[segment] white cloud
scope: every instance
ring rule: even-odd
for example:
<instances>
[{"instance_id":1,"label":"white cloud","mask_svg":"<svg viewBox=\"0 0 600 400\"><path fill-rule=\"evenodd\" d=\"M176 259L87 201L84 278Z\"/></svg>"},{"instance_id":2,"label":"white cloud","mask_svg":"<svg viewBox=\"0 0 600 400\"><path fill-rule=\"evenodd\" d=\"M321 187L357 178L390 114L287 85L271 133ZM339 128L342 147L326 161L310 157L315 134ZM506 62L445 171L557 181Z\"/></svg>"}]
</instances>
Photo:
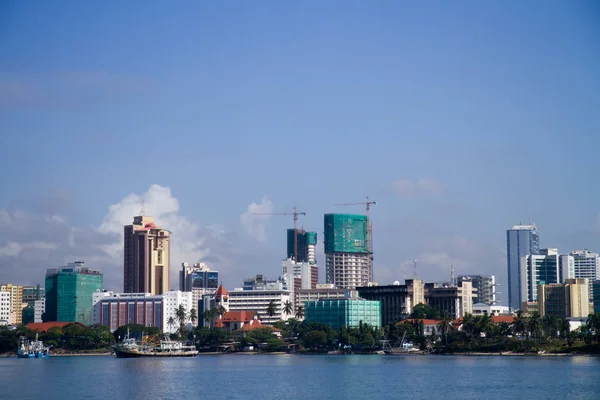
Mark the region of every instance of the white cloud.
<instances>
[{"instance_id":1,"label":"white cloud","mask_svg":"<svg viewBox=\"0 0 600 400\"><path fill-rule=\"evenodd\" d=\"M266 242L266 225L271 216L269 215L255 215L258 214L268 214L273 212L273 203L265 195L259 204L254 202L248 205L246 210L240 217L240 222L246 233L250 236L254 237L258 242Z\"/></svg>"},{"instance_id":2,"label":"white cloud","mask_svg":"<svg viewBox=\"0 0 600 400\"><path fill-rule=\"evenodd\" d=\"M417 182L410 179L401 179L393 181L391 184L392 189L401 197L411 197L429 195L438 196L444 193L444 187L438 182L432 179L420 178Z\"/></svg>"}]
</instances>

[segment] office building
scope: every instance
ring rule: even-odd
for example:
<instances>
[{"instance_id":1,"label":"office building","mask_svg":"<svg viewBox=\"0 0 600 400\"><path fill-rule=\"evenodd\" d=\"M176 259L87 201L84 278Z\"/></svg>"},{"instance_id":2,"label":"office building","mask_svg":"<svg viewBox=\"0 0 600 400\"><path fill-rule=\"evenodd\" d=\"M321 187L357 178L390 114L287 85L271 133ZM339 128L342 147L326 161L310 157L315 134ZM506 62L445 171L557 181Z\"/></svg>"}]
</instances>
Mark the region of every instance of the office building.
<instances>
[{"instance_id":1,"label":"office building","mask_svg":"<svg viewBox=\"0 0 600 400\"><path fill-rule=\"evenodd\" d=\"M305 321L326 324L337 330L344 326L348 328L353 327L359 327L361 323L377 328L381 327L381 305L379 301L356 299L354 300L348 299L342 300L328 300L310 301L306 303Z\"/></svg>"},{"instance_id":2,"label":"office building","mask_svg":"<svg viewBox=\"0 0 600 400\"><path fill-rule=\"evenodd\" d=\"M159 295L169 291L170 255L170 231L157 226L154 222L154 218L150 216L135 216L132 225L124 226L124 293L148 293Z\"/></svg>"},{"instance_id":3,"label":"office building","mask_svg":"<svg viewBox=\"0 0 600 400\"><path fill-rule=\"evenodd\" d=\"M110 291L98 291L93 294L93 323L102 325L110 328L113 332L121 326L129 324L137 324L149 327L157 327L162 330L166 325L163 317L164 313L164 301L162 295L152 295L148 293L129 293L121 294Z\"/></svg>"},{"instance_id":4,"label":"office building","mask_svg":"<svg viewBox=\"0 0 600 400\"><path fill-rule=\"evenodd\" d=\"M43 316L45 312L45 307L46 301L45 297L42 298L34 302L34 323L39 323L43 322Z\"/></svg>"},{"instance_id":5,"label":"office building","mask_svg":"<svg viewBox=\"0 0 600 400\"><path fill-rule=\"evenodd\" d=\"M35 322L35 301L39 300L44 297L44 289L39 285L35 286L23 286L23 302L25 306L22 311L22 322L25 326L30 323Z\"/></svg>"},{"instance_id":6,"label":"office building","mask_svg":"<svg viewBox=\"0 0 600 400\"><path fill-rule=\"evenodd\" d=\"M287 314L283 312L284 308L284 304L288 301L292 302L293 296L289 290L281 289L271 289L268 287L247 290L245 289L237 288L227 293L227 311L254 311L258 314L259 318L263 323L270 324L280 320L287 320L294 317L294 314ZM269 315L268 307L271 302L275 305L275 309L273 315Z\"/></svg>"},{"instance_id":7,"label":"office building","mask_svg":"<svg viewBox=\"0 0 600 400\"><path fill-rule=\"evenodd\" d=\"M379 301L381 305L382 323L386 325L392 324L400 321L408 317L412 312L414 306L418 304L425 304L424 280L408 279L403 286L397 280L393 285L371 286L365 286L356 288L360 297L369 300Z\"/></svg>"},{"instance_id":8,"label":"office building","mask_svg":"<svg viewBox=\"0 0 600 400\"><path fill-rule=\"evenodd\" d=\"M78 322L85 325L91 325L92 321L93 301L93 294L98 290L103 289L103 275L100 271L88 269L82 261L76 261L60 268L47 270L45 282L46 304L45 303L46 310L44 322L54 321L61 322Z\"/></svg>"},{"instance_id":9,"label":"office building","mask_svg":"<svg viewBox=\"0 0 600 400\"><path fill-rule=\"evenodd\" d=\"M199 312L198 305L203 295L214 293L218 287L219 283L219 273L210 269L206 263L197 263L191 266L187 263L182 263L182 269L179 274L179 290L185 292L191 292L193 307L198 315Z\"/></svg>"},{"instance_id":10,"label":"office building","mask_svg":"<svg viewBox=\"0 0 600 400\"><path fill-rule=\"evenodd\" d=\"M567 279L574 279L574 258L569 255L560 255L557 248L540 249L538 255L529 255L522 258L521 265L524 267L521 271L521 297L526 301L537 301L537 289L540 284L562 283Z\"/></svg>"},{"instance_id":11,"label":"office building","mask_svg":"<svg viewBox=\"0 0 600 400\"><path fill-rule=\"evenodd\" d=\"M453 319L461 318L467 314L473 314L473 299L477 294L470 281L462 281L455 285L428 283L425 284L425 299L427 304L439 311L441 315L442 313Z\"/></svg>"},{"instance_id":12,"label":"office building","mask_svg":"<svg viewBox=\"0 0 600 400\"><path fill-rule=\"evenodd\" d=\"M9 314L8 323L11 325L22 325L23 295L23 286L20 286L12 284L4 284L0 286L0 292L6 292L10 293L9 300Z\"/></svg>"},{"instance_id":13,"label":"office building","mask_svg":"<svg viewBox=\"0 0 600 400\"><path fill-rule=\"evenodd\" d=\"M508 283L508 304L511 309L515 310L519 308L522 302L527 300L523 295L525 288L523 288L522 273L525 269L525 265L521 265L523 258L528 255L535 255L539 254L539 236L535 224L529 225L518 225L507 231L507 261Z\"/></svg>"},{"instance_id":14,"label":"office building","mask_svg":"<svg viewBox=\"0 0 600 400\"><path fill-rule=\"evenodd\" d=\"M4 290L0 289L0 326L7 325L10 323L11 317L11 292Z\"/></svg>"},{"instance_id":15,"label":"office building","mask_svg":"<svg viewBox=\"0 0 600 400\"><path fill-rule=\"evenodd\" d=\"M539 285L538 292L538 297L539 311L541 316L550 316L560 318L585 318L590 314L589 303L589 282L585 279L568 279L563 283L543 284Z\"/></svg>"},{"instance_id":16,"label":"office building","mask_svg":"<svg viewBox=\"0 0 600 400\"><path fill-rule=\"evenodd\" d=\"M457 282L466 281L470 281L475 289L477 289L477 297L473 297L474 304L479 303L491 305L496 303L496 284L494 275L489 276L481 275L462 275L457 277Z\"/></svg>"},{"instance_id":17,"label":"office building","mask_svg":"<svg viewBox=\"0 0 600 400\"><path fill-rule=\"evenodd\" d=\"M303 263L316 264L316 256L317 232L307 232L301 229L287 229L287 258L294 260L295 253L294 232L296 230L296 241L298 258L297 263Z\"/></svg>"},{"instance_id":18,"label":"office building","mask_svg":"<svg viewBox=\"0 0 600 400\"><path fill-rule=\"evenodd\" d=\"M504 315L511 315L509 307L500 305L480 303L473 304L472 313L474 316L485 315L497 316Z\"/></svg>"},{"instance_id":19,"label":"office building","mask_svg":"<svg viewBox=\"0 0 600 400\"><path fill-rule=\"evenodd\" d=\"M574 260L574 278L581 279L588 279L589 285L589 293L590 299L594 298L593 291L594 287L593 286L594 281L600 279L600 256L598 253L594 253L587 250L575 250L570 253Z\"/></svg>"},{"instance_id":20,"label":"office building","mask_svg":"<svg viewBox=\"0 0 600 400\"><path fill-rule=\"evenodd\" d=\"M334 284L339 289L353 289L360 286L367 286L370 281L371 274L369 261L368 230L368 219L366 215L346 214L324 214L324 241L326 264L326 283Z\"/></svg>"},{"instance_id":21,"label":"office building","mask_svg":"<svg viewBox=\"0 0 600 400\"><path fill-rule=\"evenodd\" d=\"M593 282L593 312L596 313L600 313L600 280L597 280Z\"/></svg>"}]
</instances>

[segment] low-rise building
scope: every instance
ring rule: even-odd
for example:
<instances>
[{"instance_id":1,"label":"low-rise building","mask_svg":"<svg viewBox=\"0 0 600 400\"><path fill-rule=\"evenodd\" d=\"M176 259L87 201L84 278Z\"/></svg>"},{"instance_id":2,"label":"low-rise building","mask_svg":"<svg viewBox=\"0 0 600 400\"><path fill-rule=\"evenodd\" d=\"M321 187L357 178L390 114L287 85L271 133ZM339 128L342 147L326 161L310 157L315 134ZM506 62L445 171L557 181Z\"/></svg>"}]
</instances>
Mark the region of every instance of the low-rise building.
<instances>
[{"instance_id":1,"label":"low-rise building","mask_svg":"<svg viewBox=\"0 0 600 400\"><path fill-rule=\"evenodd\" d=\"M474 289L470 281L461 281L457 285L430 283L425 284L425 297L427 304L434 308L443 314L447 314L450 319L457 319L463 317L464 315L473 313L473 297L476 296L476 289Z\"/></svg>"},{"instance_id":2,"label":"low-rise building","mask_svg":"<svg viewBox=\"0 0 600 400\"><path fill-rule=\"evenodd\" d=\"M291 304L292 300L290 291L282 289L268 289L246 290L238 288L229 292L228 305L230 311L255 311L263 323L270 324L280 320L286 320L294 317L293 312L289 314L284 313L284 306L288 300ZM274 303L274 309L272 315L269 312L269 304Z\"/></svg>"},{"instance_id":3,"label":"low-rise building","mask_svg":"<svg viewBox=\"0 0 600 400\"><path fill-rule=\"evenodd\" d=\"M43 322L43 315L45 312L45 308L46 300L44 296L43 298L34 301L34 323L39 323Z\"/></svg>"},{"instance_id":4,"label":"low-rise building","mask_svg":"<svg viewBox=\"0 0 600 400\"><path fill-rule=\"evenodd\" d=\"M415 305L425 303L425 298L424 281L416 279L410 279L405 281L405 285L401 285L397 280L393 285L385 285L379 286L375 285L358 287L357 290L360 297L369 300L381 301L382 323L386 325L400 321L410 315Z\"/></svg>"},{"instance_id":5,"label":"low-rise building","mask_svg":"<svg viewBox=\"0 0 600 400\"><path fill-rule=\"evenodd\" d=\"M381 301L376 301L359 299L351 300L328 300L310 301L306 303L306 308L305 321L321 323L329 325L336 330L343 326L348 327L359 327L361 323L366 324L377 328L381 327Z\"/></svg>"},{"instance_id":6,"label":"low-rise building","mask_svg":"<svg viewBox=\"0 0 600 400\"><path fill-rule=\"evenodd\" d=\"M511 314L508 306L480 303L474 304L472 309L475 316L480 315L509 315Z\"/></svg>"},{"instance_id":7,"label":"low-rise building","mask_svg":"<svg viewBox=\"0 0 600 400\"><path fill-rule=\"evenodd\" d=\"M560 284L538 285L538 299L540 315L544 316L547 315L560 318L583 318L589 316L589 285L588 281L585 277L584 279L567 279L564 283Z\"/></svg>"},{"instance_id":8,"label":"low-rise building","mask_svg":"<svg viewBox=\"0 0 600 400\"><path fill-rule=\"evenodd\" d=\"M4 290L0 290L0 320L4 325L8 325L11 320L11 292Z\"/></svg>"}]
</instances>

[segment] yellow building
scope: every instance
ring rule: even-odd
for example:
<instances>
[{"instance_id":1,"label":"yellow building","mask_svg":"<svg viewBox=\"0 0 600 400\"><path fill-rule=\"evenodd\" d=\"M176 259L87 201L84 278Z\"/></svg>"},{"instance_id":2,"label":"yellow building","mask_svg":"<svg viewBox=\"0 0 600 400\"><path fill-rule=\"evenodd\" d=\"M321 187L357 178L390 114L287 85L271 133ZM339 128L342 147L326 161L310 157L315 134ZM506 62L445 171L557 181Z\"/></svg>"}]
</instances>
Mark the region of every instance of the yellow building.
<instances>
[{"instance_id":1,"label":"yellow building","mask_svg":"<svg viewBox=\"0 0 600 400\"><path fill-rule=\"evenodd\" d=\"M23 286L18 286L11 284L4 284L0 286L0 291L10 293L9 308L9 318L8 323L12 325L22 325L22 311L24 307L23 298Z\"/></svg>"},{"instance_id":2,"label":"yellow building","mask_svg":"<svg viewBox=\"0 0 600 400\"><path fill-rule=\"evenodd\" d=\"M564 284L560 284L538 285L538 297L540 316L548 315L563 318L580 318L587 317L590 311L589 304L589 285L587 277L582 279L566 279Z\"/></svg>"}]
</instances>

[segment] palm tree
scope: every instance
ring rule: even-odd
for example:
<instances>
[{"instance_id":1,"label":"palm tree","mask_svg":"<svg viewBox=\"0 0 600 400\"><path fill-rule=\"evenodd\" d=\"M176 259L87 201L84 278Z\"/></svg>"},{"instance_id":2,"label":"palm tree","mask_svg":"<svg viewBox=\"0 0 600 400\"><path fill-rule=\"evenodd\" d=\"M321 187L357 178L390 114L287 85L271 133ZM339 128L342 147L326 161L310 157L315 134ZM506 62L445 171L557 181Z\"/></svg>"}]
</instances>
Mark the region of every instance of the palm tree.
<instances>
[{"instance_id":1,"label":"palm tree","mask_svg":"<svg viewBox=\"0 0 600 400\"><path fill-rule=\"evenodd\" d=\"M539 312L535 311L531 315L528 325L531 334L534 339L539 336L539 332L541 328L542 324L541 316L540 316Z\"/></svg>"},{"instance_id":2,"label":"palm tree","mask_svg":"<svg viewBox=\"0 0 600 400\"><path fill-rule=\"evenodd\" d=\"M277 311L277 307L273 300L271 300L268 305L266 309L267 314L271 317L273 317Z\"/></svg>"},{"instance_id":3,"label":"palm tree","mask_svg":"<svg viewBox=\"0 0 600 400\"><path fill-rule=\"evenodd\" d=\"M441 334L444 339L445 343L446 347L447 345L447 334L450 327L450 323L451 321L449 317L447 312L444 312L441 317L441 320L438 326L440 329Z\"/></svg>"},{"instance_id":4,"label":"palm tree","mask_svg":"<svg viewBox=\"0 0 600 400\"><path fill-rule=\"evenodd\" d=\"M170 328L174 327L176 325L176 321L175 320L172 316L168 318L167 322L167 326Z\"/></svg>"},{"instance_id":5,"label":"palm tree","mask_svg":"<svg viewBox=\"0 0 600 400\"><path fill-rule=\"evenodd\" d=\"M183 304L180 304L175 313L175 316L179 324L179 334L183 339L185 332L185 323L188 316L187 310Z\"/></svg>"},{"instance_id":6,"label":"palm tree","mask_svg":"<svg viewBox=\"0 0 600 400\"><path fill-rule=\"evenodd\" d=\"M299 320L304 318L305 313L304 312L304 307L301 305L300 304L297 308L295 315L295 318Z\"/></svg>"},{"instance_id":7,"label":"palm tree","mask_svg":"<svg viewBox=\"0 0 600 400\"><path fill-rule=\"evenodd\" d=\"M192 326L196 327L196 321L198 320L197 313L197 312L195 308L193 308L190 310L189 317L192 323Z\"/></svg>"},{"instance_id":8,"label":"palm tree","mask_svg":"<svg viewBox=\"0 0 600 400\"><path fill-rule=\"evenodd\" d=\"M521 334L525 333L526 329L526 324L525 319L524 319L522 310L518 310L516 313L515 319L513 323L513 327L514 333L518 335Z\"/></svg>"},{"instance_id":9,"label":"palm tree","mask_svg":"<svg viewBox=\"0 0 600 400\"><path fill-rule=\"evenodd\" d=\"M286 315L291 315L293 312L293 305L288 299L283 305L283 307L282 312Z\"/></svg>"},{"instance_id":10,"label":"palm tree","mask_svg":"<svg viewBox=\"0 0 600 400\"><path fill-rule=\"evenodd\" d=\"M600 313L591 313L590 315L589 313L586 323L589 332L593 332L595 338L598 340L600 339Z\"/></svg>"}]
</instances>

